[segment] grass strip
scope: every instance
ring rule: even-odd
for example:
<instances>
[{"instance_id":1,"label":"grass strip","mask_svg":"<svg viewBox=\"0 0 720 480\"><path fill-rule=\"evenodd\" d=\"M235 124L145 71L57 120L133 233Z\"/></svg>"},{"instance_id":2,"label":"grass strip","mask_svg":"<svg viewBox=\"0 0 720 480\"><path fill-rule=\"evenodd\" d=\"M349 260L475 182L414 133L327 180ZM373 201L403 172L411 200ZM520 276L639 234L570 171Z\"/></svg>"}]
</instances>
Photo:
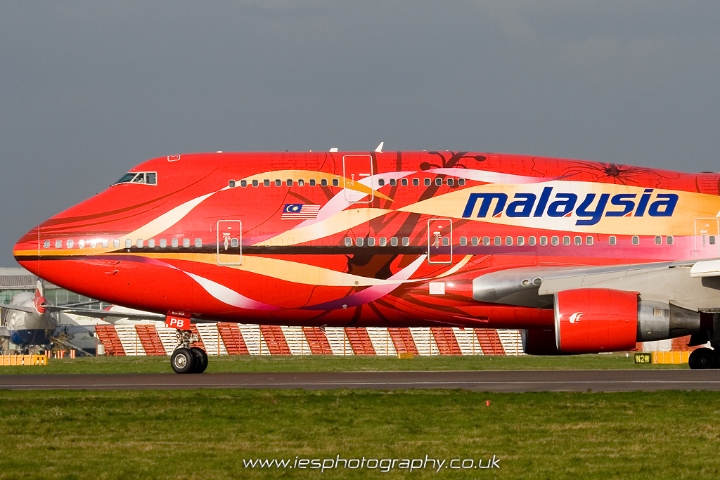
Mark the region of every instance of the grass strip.
<instances>
[{"instance_id":1,"label":"grass strip","mask_svg":"<svg viewBox=\"0 0 720 480\"><path fill-rule=\"evenodd\" d=\"M532 370L599 369L603 370L626 369L687 369L688 365L634 365L632 355L628 356L622 354L585 355L549 357L537 356L443 356L417 357L410 359L399 359L395 357L353 356L211 356L207 372L313 372L336 371L432 371L469 370ZM88 374L123 373L170 373L169 357L137 357L96 357L69 359L50 359L48 366L0 367L0 374L35 373L39 374L68 373Z\"/></svg>"},{"instance_id":2,"label":"grass strip","mask_svg":"<svg viewBox=\"0 0 720 480\"><path fill-rule=\"evenodd\" d=\"M717 478L720 470L717 447L720 436L720 409L715 392L587 393L550 393L494 394L452 390L414 391L376 391L354 390L314 391L195 390L191 391L51 392L0 392L0 411L4 434L0 439L0 479L31 478L54 479L90 478L103 479L146 478L168 479L307 478L514 478L591 479L624 478ZM244 468L243 459L296 458L322 459L341 458L408 459L430 457L445 459L486 459L494 455L500 459L498 470L424 469L412 471L396 469L384 474L377 469L338 469L321 473L317 470Z\"/></svg>"}]
</instances>

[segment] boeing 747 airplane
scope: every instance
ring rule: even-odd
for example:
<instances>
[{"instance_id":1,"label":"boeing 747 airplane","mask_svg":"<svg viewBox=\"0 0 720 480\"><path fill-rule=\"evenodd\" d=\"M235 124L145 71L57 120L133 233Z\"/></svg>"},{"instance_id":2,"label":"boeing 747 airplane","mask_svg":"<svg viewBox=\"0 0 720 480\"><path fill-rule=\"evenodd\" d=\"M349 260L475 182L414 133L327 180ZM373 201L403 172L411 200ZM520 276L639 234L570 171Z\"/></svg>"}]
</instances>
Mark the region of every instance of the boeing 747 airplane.
<instances>
[{"instance_id":1,"label":"boeing 747 airplane","mask_svg":"<svg viewBox=\"0 0 720 480\"><path fill-rule=\"evenodd\" d=\"M324 153L211 153L172 155L143 162L103 192L43 222L21 238L13 249L16 260L25 268L56 285L99 300L157 314L178 331L178 345L170 360L177 373L201 372L208 365L205 352L191 346L190 322L212 321L311 326L445 326L522 329L526 354L550 355L632 350L640 342L692 335L692 345L720 343L720 198L718 173L686 173L608 163L504 154L451 151L395 152L330 152ZM692 352L691 368L717 368L720 363L716 349L702 348ZM53 308L39 298L32 302L38 309Z\"/></svg>"}]
</instances>

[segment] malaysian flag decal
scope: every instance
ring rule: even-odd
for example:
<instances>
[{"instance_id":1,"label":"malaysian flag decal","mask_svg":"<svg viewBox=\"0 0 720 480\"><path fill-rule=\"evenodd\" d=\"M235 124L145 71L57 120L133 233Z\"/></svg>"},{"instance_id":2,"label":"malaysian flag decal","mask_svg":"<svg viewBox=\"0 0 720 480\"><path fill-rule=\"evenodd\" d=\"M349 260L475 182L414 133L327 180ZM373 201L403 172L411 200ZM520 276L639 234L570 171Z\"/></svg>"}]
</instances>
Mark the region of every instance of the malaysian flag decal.
<instances>
[{"instance_id":1,"label":"malaysian flag decal","mask_svg":"<svg viewBox=\"0 0 720 480\"><path fill-rule=\"evenodd\" d=\"M320 205L300 204L285 204L281 215L281 219L286 220L309 219L313 219L317 217L320 209Z\"/></svg>"}]
</instances>

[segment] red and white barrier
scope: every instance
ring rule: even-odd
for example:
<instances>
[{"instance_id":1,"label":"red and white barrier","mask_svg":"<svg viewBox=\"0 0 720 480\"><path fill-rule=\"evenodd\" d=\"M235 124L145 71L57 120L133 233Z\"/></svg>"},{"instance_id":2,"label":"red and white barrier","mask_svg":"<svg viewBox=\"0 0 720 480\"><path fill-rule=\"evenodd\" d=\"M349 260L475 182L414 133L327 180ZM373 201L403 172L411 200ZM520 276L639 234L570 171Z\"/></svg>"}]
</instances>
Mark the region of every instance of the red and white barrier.
<instances>
[{"instance_id":1,"label":"red and white barrier","mask_svg":"<svg viewBox=\"0 0 720 480\"><path fill-rule=\"evenodd\" d=\"M505 330L439 327L429 328L328 327L324 328L312 327L265 326L224 323L209 323L193 325L200 340L198 344L211 355L316 355L321 354L394 356L400 353L410 353L423 356L442 355L523 355L519 330ZM96 330L98 339L104 346L107 355L121 356L170 355L176 344L175 330L167 327L160 322L134 325L99 325Z\"/></svg>"}]
</instances>

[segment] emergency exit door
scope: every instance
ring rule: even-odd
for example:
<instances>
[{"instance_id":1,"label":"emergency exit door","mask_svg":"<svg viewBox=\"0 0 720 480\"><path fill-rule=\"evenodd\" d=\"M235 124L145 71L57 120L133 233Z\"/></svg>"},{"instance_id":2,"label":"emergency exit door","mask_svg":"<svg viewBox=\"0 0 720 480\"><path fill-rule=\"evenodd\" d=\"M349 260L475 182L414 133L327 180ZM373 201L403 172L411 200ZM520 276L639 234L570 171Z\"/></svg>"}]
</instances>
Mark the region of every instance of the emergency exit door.
<instances>
[{"instance_id":1,"label":"emergency exit door","mask_svg":"<svg viewBox=\"0 0 720 480\"><path fill-rule=\"evenodd\" d=\"M217 263L220 265L242 265L242 245L241 241L242 233L242 228L241 221L237 220L221 220L217 222Z\"/></svg>"},{"instance_id":2,"label":"emergency exit door","mask_svg":"<svg viewBox=\"0 0 720 480\"><path fill-rule=\"evenodd\" d=\"M433 218L428 221L427 237L428 243L428 250L427 257L428 263L437 264L448 264L452 263L452 220L448 218Z\"/></svg>"},{"instance_id":3,"label":"emergency exit door","mask_svg":"<svg viewBox=\"0 0 720 480\"><path fill-rule=\"evenodd\" d=\"M372 158L370 155L344 155L343 160L344 194L347 201L353 203L370 203L373 199L373 192L372 177L373 173Z\"/></svg>"},{"instance_id":4,"label":"emergency exit door","mask_svg":"<svg viewBox=\"0 0 720 480\"><path fill-rule=\"evenodd\" d=\"M706 218L696 218L695 223L695 258L711 258L718 257L719 248L720 234L718 223L718 219L714 217L708 217Z\"/></svg>"}]
</instances>

